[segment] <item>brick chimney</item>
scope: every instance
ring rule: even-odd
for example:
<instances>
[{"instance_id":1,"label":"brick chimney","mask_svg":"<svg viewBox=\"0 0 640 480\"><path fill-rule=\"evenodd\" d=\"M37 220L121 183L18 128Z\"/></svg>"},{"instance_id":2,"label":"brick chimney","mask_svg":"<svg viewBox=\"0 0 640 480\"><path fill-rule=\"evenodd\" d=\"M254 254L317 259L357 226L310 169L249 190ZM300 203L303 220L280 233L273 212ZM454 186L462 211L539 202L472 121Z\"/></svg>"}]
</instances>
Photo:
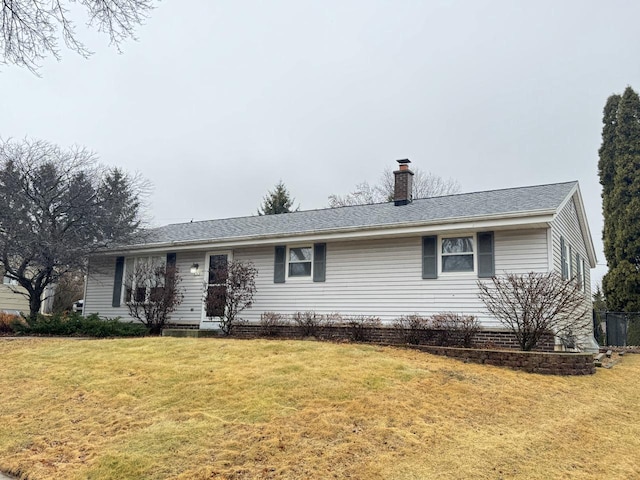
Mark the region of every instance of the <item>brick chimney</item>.
<instances>
[{"instance_id":1,"label":"brick chimney","mask_svg":"<svg viewBox=\"0 0 640 480\"><path fill-rule=\"evenodd\" d=\"M408 164L411 163L409 159L402 159L397 161L399 165L399 169L393 172L395 177L394 194L394 202L395 206L405 205L412 202L412 182L414 174L409 168Z\"/></svg>"}]
</instances>

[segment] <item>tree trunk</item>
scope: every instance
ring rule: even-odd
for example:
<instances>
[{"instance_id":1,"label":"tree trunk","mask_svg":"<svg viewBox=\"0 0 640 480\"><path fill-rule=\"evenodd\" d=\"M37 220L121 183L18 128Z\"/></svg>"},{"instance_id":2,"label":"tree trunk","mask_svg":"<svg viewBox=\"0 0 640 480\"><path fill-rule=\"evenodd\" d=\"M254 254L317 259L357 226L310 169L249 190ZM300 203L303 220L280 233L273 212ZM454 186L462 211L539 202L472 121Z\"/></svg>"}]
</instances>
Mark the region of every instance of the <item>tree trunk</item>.
<instances>
[{"instance_id":1,"label":"tree trunk","mask_svg":"<svg viewBox=\"0 0 640 480\"><path fill-rule=\"evenodd\" d=\"M29 291L29 307L30 311L29 316L29 322L35 322L40 311L41 306L42 302L42 294L44 290L40 289L39 291L35 290L33 291Z\"/></svg>"}]
</instances>

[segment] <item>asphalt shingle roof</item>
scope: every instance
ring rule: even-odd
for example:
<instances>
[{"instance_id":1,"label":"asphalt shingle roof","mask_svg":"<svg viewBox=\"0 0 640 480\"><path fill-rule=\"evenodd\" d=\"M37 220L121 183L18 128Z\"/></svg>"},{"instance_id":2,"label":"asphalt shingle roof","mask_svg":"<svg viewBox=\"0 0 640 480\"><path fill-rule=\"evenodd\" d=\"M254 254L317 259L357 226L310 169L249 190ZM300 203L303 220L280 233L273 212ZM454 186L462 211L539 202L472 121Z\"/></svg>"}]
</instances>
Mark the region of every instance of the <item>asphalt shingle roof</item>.
<instances>
[{"instance_id":1,"label":"asphalt shingle roof","mask_svg":"<svg viewBox=\"0 0 640 480\"><path fill-rule=\"evenodd\" d=\"M295 212L285 214L221 219L168 225L150 230L142 243L147 245L177 242L216 241L265 236L285 236L308 233L320 233L324 231L362 229L410 224L429 224L459 219L478 218L538 211L556 210L578 182L562 183L504 189L418 199L407 205L395 207L394 202Z\"/></svg>"}]
</instances>

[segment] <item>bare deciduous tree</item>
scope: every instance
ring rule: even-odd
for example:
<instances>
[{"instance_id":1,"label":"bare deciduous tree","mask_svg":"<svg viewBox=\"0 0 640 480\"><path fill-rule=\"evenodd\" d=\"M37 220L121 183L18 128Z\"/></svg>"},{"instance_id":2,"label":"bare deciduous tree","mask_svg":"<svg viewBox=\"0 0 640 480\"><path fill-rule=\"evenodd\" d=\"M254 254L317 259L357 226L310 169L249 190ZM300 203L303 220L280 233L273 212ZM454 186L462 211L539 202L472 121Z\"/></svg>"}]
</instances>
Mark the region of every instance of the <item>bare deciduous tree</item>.
<instances>
[{"instance_id":1,"label":"bare deciduous tree","mask_svg":"<svg viewBox=\"0 0 640 480\"><path fill-rule=\"evenodd\" d=\"M115 244L129 241L138 233L141 220L141 200L145 187L140 178L134 177L119 169L106 169L98 165L93 153L77 146L66 151L45 141L18 141L0 141L0 264L4 269L6 276L17 281L26 291L30 306L30 318L35 318L40 309L43 293L48 285L54 284L68 272L84 271L88 255Z\"/></svg>"},{"instance_id":2,"label":"bare deciduous tree","mask_svg":"<svg viewBox=\"0 0 640 480\"><path fill-rule=\"evenodd\" d=\"M393 170L385 168L378 184L372 186L366 181L356 185L356 187L351 193L344 195L339 195L333 194L329 196L329 207L332 208L345 206L360 205L393 201L395 180ZM412 194L414 199L442 196L458 193L461 188L459 183L453 179L445 179L430 172L425 172L419 169L415 169L412 184Z\"/></svg>"},{"instance_id":3,"label":"bare deciduous tree","mask_svg":"<svg viewBox=\"0 0 640 480\"><path fill-rule=\"evenodd\" d=\"M255 279L258 272L253 263L240 261L229 261L224 268L219 268L215 273L218 278L216 285L206 284L204 298L206 314L208 318L219 318L220 328L225 335L229 335L240 320L239 314L246 309L251 307L256 290Z\"/></svg>"},{"instance_id":4,"label":"bare deciduous tree","mask_svg":"<svg viewBox=\"0 0 640 480\"><path fill-rule=\"evenodd\" d=\"M527 351L532 350L544 335L550 333L560 338L569 338L589 330L591 324L590 305L577 281L562 279L556 272L546 273L531 272L523 275L509 273L503 276L496 276L486 282L478 281L479 295L489 313L514 333L521 349Z\"/></svg>"},{"instance_id":5,"label":"bare deciduous tree","mask_svg":"<svg viewBox=\"0 0 640 480\"><path fill-rule=\"evenodd\" d=\"M71 272L68 272L61 276L56 284L52 307L53 313L62 313L66 311L71 311L75 302L83 298L84 290L84 272L80 271L75 271Z\"/></svg>"},{"instance_id":6,"label":"bare deciduous tree","mask_svg":"<svg viewBox=\"0 0 640 480\"><path fill-rule=\"evenodd\" d=\"M61 35L66 47L87 58L91 53L77 37L69 9L72 4L80 4L84 9L88 18L88 26L95 26L100 31L109 35L111 43L120 50L121 43L128 38L134 38L134 29L144 21L154 4L153 0L53 0L49 1L39 0L1 0L0 5L0 46L4 62L28 68L35 73L39 67L39 63L50 55L60 61L59 39Z\"/></svg>"},{"instance_id":7,"label":"bare deciduous tree","mask_svg":"<svg viewBox=\"0 0 640 480\"><path fill-rule=\"evenodd\" d=\"M143 262L137 262L132 271L128 273L125 279L126 304L130 315L145 324L152 334L160 334L172 314L182 302L184 295L180 286L181 278L176 267L171 265L167 266L163 263Z\"/></svg>"}]
</instances>

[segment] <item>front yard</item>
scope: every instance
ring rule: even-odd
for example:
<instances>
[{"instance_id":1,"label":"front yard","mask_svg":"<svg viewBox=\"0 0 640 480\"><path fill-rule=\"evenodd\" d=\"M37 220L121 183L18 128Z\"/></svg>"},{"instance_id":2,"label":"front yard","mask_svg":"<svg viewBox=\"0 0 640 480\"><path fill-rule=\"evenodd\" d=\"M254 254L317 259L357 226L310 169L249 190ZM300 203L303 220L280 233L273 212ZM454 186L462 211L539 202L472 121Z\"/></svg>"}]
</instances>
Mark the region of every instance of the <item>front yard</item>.
<instances>
[{"instance_id":1,"label":"front yard","mask_svg":"<svg viewBox=\"0 0 640 480\"><path fill-rule=\"evenodd\" d=\"M599 369L596 375L583 377L542 376L461 362L414 351L373 346L296 341L148 338L109 340L20 339L0 340L0 470L28 475L30 479L245 479L260 478L457 479L635 478L640 476L640 355L628 355L612 369Z\"/></svg>"}]
</instances>

